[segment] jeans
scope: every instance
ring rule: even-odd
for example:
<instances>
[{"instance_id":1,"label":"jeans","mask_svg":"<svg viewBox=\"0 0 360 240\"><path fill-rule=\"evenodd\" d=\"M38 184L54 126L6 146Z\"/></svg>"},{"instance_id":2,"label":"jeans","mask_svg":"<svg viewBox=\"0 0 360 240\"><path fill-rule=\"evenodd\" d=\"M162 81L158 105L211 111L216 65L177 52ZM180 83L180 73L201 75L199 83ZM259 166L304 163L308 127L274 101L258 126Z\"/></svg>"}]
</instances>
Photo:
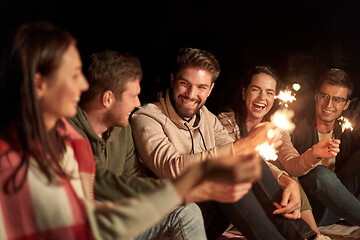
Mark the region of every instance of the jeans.
<instances>
[{"instance_id":1,"label":"jeans","mask_svg":"<svg viewBox=\"0 0 360 240\"><path fill-rule=\"evenodd\" d=\"M188 240L206 240L206 237L203 219L199 207L195 203L191 203L177 208L166 217L161 220L157 225L153 227L149 230L135 239L138 240L161 239Z\"/></svg>"},{"instance_id":2,"label":"jeans","mask_svg":"<svg viewBox=\"0 0 360 240\"><path fill-rule=\"evenodd\" d=\"M320 164L305 175L299 178L300 181L309 199L312 206L315 219L319 226L327 225L336 223L341 217L346 219L350 223L354 225L360 225L360 203L357 197L359 196L360 162L360 150L358 150L347 160L341 168L336 170L336 174Z\"/></svg>"},{"instance_id":3,"label":"jeans","mask_svg":"<svg viewBox=\"0 0 360 240\"><path fill-rule=\"evenodd\" d=\"M217 205L223 215L241 232L250 240L254 239L259 240L263 239L270 240L274 239L279 240L285 239L289 240L298 239L306 239L317 234L301 219L295 220L291 220L279 215L274 215L273 212L276 208L273 204L274 200L279 203L282 197L282 191L278 183L272 174L270 170L264 161L262 161L262 177L255 183L250 191L241 199L235 203L218 203ZM214 229L207 227L216 224L210 222L206 226L206 231ZM216 221L219 219L224 220L218 217L212 221ZM205 224L210 221L205 219Z\"/></svg>"}]
</instances>

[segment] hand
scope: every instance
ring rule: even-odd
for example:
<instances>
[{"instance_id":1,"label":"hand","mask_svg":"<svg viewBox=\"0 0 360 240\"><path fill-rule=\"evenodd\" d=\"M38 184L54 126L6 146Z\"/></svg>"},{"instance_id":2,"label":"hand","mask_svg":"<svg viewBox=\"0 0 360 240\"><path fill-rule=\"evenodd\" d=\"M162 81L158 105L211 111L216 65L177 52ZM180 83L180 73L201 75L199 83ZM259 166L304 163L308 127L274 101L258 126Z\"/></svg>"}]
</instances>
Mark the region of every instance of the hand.
<instances>
[{"instance_id":1,"label":"hand","mask_svg":"<svg viewBox=\"0 0 360 240\"><path fill-rule=\"evenodd\" d=\"M300 192L300 188L297 182L289 177L284 175L282 175L279 180L279 184L283 189L282 200L280 204L279 204L275 202L274 206L278 209L273 212L273 214L281 214L285 217L291 219L296 219L300 218L301 197Z\"/></svg>"},{"instance_id":2,"label":"hand","mask_svg":"<svg viewBox=\"0 0 360 240\"><path fill-rule=\"evenodd\" d=\"M340 151L339 144L340 146L340 140L336 139L337 140L331 139L323 139L323 140L314 145L312 148L313 153L316 158L331 158L337 156L337 155Z\"/></svg>"},{"instance_id":3,"label":"hand","mask_svg":"<svg viewBox=\"0 0 360 240\"><path fill-rule=\"evenodd\" d=\"M204 180L209 181L217 182L223 184L232 184L248 182L252 182L261 177L261 160L254 150L252 153L246 154L239 154L234 157L229 156L229 157L218 159L215 161L208 161L204 163L204 169L205 173Z\"/></svg>"},{"instance_id":4,"label":"hand","mask_svg":"<svg viewBox=\"0 0 360 240\"><path fill-rule=\"evenodd\" d=\"M260 177L261 173L261 166L259 157L255 154L251 154L234 157L223 158L215 161L207 161L201 164L197 165L190 169L181 176L173 181L180 195L185 197L187 202L197 202L211 200L222 202L235 202L244 196L250 189L254 180Z\"/></svg>"},{"instance_id":5,"label":"hand","mask_svg":"<svg viewBox=\"0 0 360 240\"><path fill-rule=\"evenodd\" d=\"M235 202L242 198L252 187L252 183L243 183L232 185L218 183L210 181L205 181L192 190L186 197L186 202L196 202L207 201L212 200L225 203Z\"/></svg>"},{"instance_id":6,"label":"hand","mask_svg":"<svg viewBox=\"0 0 360 240\"><path fill-rule=\"evenodd\" d=\"M248 153L252 151L259 145L267 142L270 144L274 144L275 149L276 148L282 144L282 141L280 140L282 136L281 132L280 132L279 128L277 128L275 124L270 122L259 123L254 129L252 129L247 137L243 138L240 139L234 142L234 150L235 154L239 154ZM269 131L272 131L272 135L270 139L269 137Z\"/></svg>"}]
</instances>

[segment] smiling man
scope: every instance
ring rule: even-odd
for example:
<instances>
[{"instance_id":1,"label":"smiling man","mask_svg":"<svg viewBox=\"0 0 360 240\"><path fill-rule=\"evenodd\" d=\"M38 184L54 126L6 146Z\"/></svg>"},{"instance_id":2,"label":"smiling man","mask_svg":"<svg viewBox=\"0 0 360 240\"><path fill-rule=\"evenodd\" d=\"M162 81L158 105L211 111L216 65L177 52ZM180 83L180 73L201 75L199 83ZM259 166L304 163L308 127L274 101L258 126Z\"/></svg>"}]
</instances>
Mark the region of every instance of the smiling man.
<instances>
[{"instance_id":1,"label":"smiling man","mask_svg":"<svg viewBox=\"0 0 360 240\"><path fill-rule=\"evenodd\" d=\"M318 225L324 225L336 223L341 217L346 219L350 223L354 225L360 225L360 203L357 198L360 191L360 145L358 131L351 132L346 130L343 134L341 128L339 121L337 120L350 105L350 97L353 89L353 85L348 74L342 70L338 69L330 69L320 77L317 91L314 97L315 103L315 111L310 111L308 115L300 119L296 123L296 128L292 136L292 141L294 146L301 154L307 151L312 151L315 155L318 150L320 145L329 144L337 147L337 151L329 151L329 158L320 158L315 162L296 162L282 163L285 169L292 175L298 176L306 192L313 208L314 215L317 221Z\"/></svg>"}]
</instances>

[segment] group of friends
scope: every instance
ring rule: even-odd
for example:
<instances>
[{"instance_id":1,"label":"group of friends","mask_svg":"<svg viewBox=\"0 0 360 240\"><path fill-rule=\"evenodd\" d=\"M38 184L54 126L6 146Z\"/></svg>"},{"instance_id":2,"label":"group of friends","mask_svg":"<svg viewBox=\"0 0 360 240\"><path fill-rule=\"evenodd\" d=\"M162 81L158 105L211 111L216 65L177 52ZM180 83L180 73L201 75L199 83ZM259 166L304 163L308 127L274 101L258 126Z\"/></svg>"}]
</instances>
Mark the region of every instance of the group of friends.
<instances>
[{"instance_id":1,"label":"group of friends","mask_svg":"<svg viewBox=\"0 0 360 240\"><path fill-rule=\"evenodd\" d=\"M208 51L191 48L181 48L173 62L170 79L171 87L158 94L158 101L141 105L139 99L142 70L138 57L111 51L105 51L92 54L84 77L75 38L67 31L51 24L42 22L22 25L17 31L2 65L0 103L3 116L0 121L0 239L217 239L231 225L250 239L330 239L319 232L318 227L336 223L341 219L352 225L360 225L359 179L360 171L360 134L358 130L342 132L338 119L350 105L353 85L348 74L340 69L331 68L321 76L314 98L314 106L297 119L295 130L291 134L278 128L269 119L280 81L275 71L267 66L255 66L248 74L233 104L216 116L207 109L204 104L214 88L214 83L220 73L219 61ZM263 161L254 148L266 141L277 148L278 159L274 162ZM271 129L275 136L268 134Z\"/></svg>"}]
</instances>

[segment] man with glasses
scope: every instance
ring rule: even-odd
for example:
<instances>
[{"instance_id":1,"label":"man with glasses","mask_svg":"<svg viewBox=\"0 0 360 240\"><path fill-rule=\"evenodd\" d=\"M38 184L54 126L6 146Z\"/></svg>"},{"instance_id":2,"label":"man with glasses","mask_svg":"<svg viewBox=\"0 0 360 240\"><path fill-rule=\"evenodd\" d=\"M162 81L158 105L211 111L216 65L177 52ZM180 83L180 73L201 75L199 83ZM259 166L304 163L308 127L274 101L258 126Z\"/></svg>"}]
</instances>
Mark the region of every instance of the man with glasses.
<instances>
[{"instance_id":1,"label":"man with glasses","mask_svg":"<svg viewBox=\"0 0 360 240\"><path fill-rule=\"evenodd\" d=\"M283 166L291 175L298 176L301 183L308 196L313 209L314 216L319 226L337 223L340 218L344 218L348 223L355 225L360 225L360 203L358 199L360 189L359 185L360 173L360 134L358 130L350 131L349 129L342 132L341 123L338 119L342 114L350 105L350 97L353 89L353 85L348 74L344 71L339 69L329 69L320 77L318 87L314 98L315 102L315 110L308 113L304 118L300 118L296 123L296 128L292 136L292 141L294 146L300 154L310 150L314 156L319 156L320 150L322 154L327 154L328 158L317 158L316 162L312 161L294 162L282 163Z\"/></svg>"}]
</instances>

